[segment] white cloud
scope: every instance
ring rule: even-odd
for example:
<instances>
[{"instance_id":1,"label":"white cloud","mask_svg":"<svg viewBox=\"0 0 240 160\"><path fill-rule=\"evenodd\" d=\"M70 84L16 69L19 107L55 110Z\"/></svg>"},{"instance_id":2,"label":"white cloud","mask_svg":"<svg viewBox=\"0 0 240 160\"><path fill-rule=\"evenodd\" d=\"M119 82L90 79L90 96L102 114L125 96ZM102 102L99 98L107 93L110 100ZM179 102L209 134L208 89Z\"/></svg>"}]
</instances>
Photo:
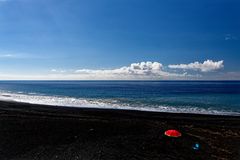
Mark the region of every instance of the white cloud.
<instances>
[{"instance_id":1,"label":"white cloud","mask_svg":"<svg viewBox=\"0 0 240 160\"><path fill-rule=\"evenodd\" d=\"M11 51L5 50L0 50L0 58L9 59L17 59L26 57L27 54L18 52Z\"/></svg>"},{"instance_id":2,"label":"white cloud","mask_svg":"<svg viewBox=\"0 0 240 160\"><path fill-rule=\"evenodd\" d=\"M169 65L167 66L172 69L176 69L193 70L198 70L202 72L208 72L218 70L224 67L223 62L223 60L215 62L211 60L207 60L202 63L197 62L186 64Z\"/></svg>"},{"instance_id":3,"label":"white cloud","mask_svg":"<svg viewBox=\"0 0 240 160\"><path fill-rule=\"evenodd\" d=\"M8 51L0 50L0 59L45 59L50 57L46 56L43 56L35 54L31 54L22 52Z\"/></svg>"},{"instance_id":4,"label":"white cloud","mask_svg":"<svg viewBox=\"0 0 240 160\"><path fill-rule=\"evenodd\" d=\"M57 70L55 69L51 69L51 72L57 72Z\"/></svg>"},{"instance_id":5,"label":"white cloud","mask_svg":"<svg viewBox=\"0 0 240 160\"><path fill-rule=\"evenodd\" d=\"M54 80L57 76L59 79L68 79L89 80L145 80L174 79L185 79L193 77L199 77L199 75L191 75L186 72L182 73L177 73L165 71L162 64L158 62L141 62L139 63L133 63L128 66L118 67L120 68L108 69L85 69L69 70L55 69L51 69L48 78L52 77Z\"/></svg>"},{"instance_id":6,"label":"white cloud","mask_svg":"<svg viewBox=\"0 0 240 160\"><path fill-rule=\"evenodd\" d=\"M225 76L222 72L216 72L216 74L204 74L202 75L198 73L190 74L185 71L183 71L189 69L207 72L219 69L223 67L223 61L214 62L211 60L207 60L202 63L196 62L188 64L174 65L169 65L169 68L165 67L159 62L147 62L133 63L127 66L123 66L118 68L108 69L79 69L75 70L71 69L52 69L47 72L43 73L21 74L16 73L14 74L4 73L0 73L0 79L5 80L36 80L185 80L208 79L215 79L218 74L219 79ZM179 68L183 70L174 70ZM238 75L234 77L239 77Z\"/></svg>"},{"instance_id":7,"label":"white cloud","mask_svg":"<svg viewBox=\"0 0 240 160\"><path fill-rule=\"evenodd\" d=\"M58 69L51 69L51 72L59 73L63 73L68 72L66 70Z\"/></svg>"},{"instance_id":8,"label":"white cloud","mask_svg":"<svg viewBox=\"0 0 240 160\"><path fill-rule=\"evenodd\" d=\"M86 69L80 69L75 71L75 75L76 74L80 76L94 77L97 79L164 79L176 77L183 77L187 76L187 73L177 74L179 73L172 73L164 71L163 70L163 66L161 63L157 62L143 62L139 63L133 63L129 65L131 66L124 66L119 68L113 69L104 69L100 70Z\"/></svg>"},{"instance_id":9,"label":"white cloud","mask_svg":"<svg viewBox=\"0 0 240 160\"><path fill-rule=\"evenodd\" d=\"M16 57L14 55L10 54L0 54L0 58L9 58Z\"/></svg>"},{"instance_id":10,"label":"white cloud","mask_svg":"<svg viewBox=\"0 0 240 160\"><path fill-rule=\"evenodd\" d=\"M101 70L96 70L82 69L74 71L77 73L92 74L122 74L127 75L125 74L138 75L153 75L151 74L157 75L161 75L163 71L162 70L162 64L157 62L142 62L140 63L133 63L129 66L125 66L120 68L115 69Z\"/></svg>"}]
</instances>

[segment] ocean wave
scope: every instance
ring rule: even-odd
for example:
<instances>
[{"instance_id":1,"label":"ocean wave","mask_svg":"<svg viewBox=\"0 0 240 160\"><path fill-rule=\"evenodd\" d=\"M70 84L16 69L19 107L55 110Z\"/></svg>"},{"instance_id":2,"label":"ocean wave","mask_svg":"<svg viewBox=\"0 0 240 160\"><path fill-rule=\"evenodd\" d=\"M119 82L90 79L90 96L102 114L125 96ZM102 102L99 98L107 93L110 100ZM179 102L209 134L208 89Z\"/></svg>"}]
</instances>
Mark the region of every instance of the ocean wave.
<instances>
[{"instance_id":1,"label":"ocean wave","mask_svg":"<svg viewBox=\"0 0 240 160\"><path fill-rule=\"evenodd\" d=\"M56 106L77 107L84 108L100 108L113 109L134 110L148 111L159 112L184 113L208 114L221 115L240 115L240 113L223 110L218 110L210 108L203 108L191 106L180 106L158 105L152 105L141 104L127 103L120 101L116 99L93 99L68 97L58 96L53 96L39 95L35 93L33 94L25 94L18 92L19 93L5 92L0 91L0 100L7 101L12 101L28 103L35 104L51 105Z\"/></svg>"}]
</instances>

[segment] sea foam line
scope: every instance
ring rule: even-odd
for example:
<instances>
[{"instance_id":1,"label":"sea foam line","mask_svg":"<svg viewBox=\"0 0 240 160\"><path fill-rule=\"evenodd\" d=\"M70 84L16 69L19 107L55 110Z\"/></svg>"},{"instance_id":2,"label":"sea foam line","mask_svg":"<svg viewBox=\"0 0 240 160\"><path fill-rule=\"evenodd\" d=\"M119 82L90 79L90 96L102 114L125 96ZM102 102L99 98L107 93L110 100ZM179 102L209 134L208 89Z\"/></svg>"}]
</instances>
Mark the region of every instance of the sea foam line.
<instances>
[{"instance_id":1,"label":"sea foam line","mask_svg":"<svg viewBox=\"0 0 240 160\"><path fill-rule=\"evenodd\" d=\"M221 110L211 109L206 109L197 107L189 106L178 106L180 107L162 105L156 106L147 106L143 104L134 106L133 104L124 103L120 103L116 100L112 99L87 99L70 97L52 96L41 95L33 94L13 93L0 91L0 100L6 101L25 102L23 103L39 104L57 106L75 107L86 108L100 108L113 109L134 110L149 111L158 112L162 112L183 113L212 114L217 115L240 115L240 113Z\"/></svg>"}]
</instances>

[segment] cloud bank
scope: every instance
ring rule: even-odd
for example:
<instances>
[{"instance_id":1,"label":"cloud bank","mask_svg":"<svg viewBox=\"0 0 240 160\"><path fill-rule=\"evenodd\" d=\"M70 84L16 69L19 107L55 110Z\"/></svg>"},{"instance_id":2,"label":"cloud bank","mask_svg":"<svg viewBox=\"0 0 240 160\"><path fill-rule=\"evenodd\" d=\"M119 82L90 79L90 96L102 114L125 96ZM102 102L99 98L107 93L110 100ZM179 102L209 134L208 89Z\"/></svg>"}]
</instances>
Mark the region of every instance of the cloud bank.
<instances>
[{"instance_id":1,"label":"cloud bank","mask_svg":"<svg viewBox=\"0 0 240 160\"><path fill-rule=\"evenodd\" d=\"M75 73L81 75L90 75L98 78L99 79L104 78L104 77L108 79L164 79L176 77L184 77L188 75L185 73L179 74L181 73L172 73L164 71L163 70L163 66L161 63L157 62L142 62L140 63L133 63L129 65L131 66L124 66L120 68L114 69L110 69L94 70L84 69L76 70Z\"/></svg>"},{"instance_id":2,"label":"cloud bank","mask_svg":"<svg viewBox=\"0 0 240 160\"><path fill-rule=\"evenodd\" d=\"M164 66L161 62L149 62L151 61L137 63L133 63L127 66L123 66L118 68L108 69L68 69L70 70L64 69L51 69L45 73L37 73L26 75L28 74L8 74L0 73L0 79L9 80L13 79L26 80L192 80L217 79L224 79L225 75L224 72L214 72L214 75L211 71L215 71L224 67L223 61L217 61L215 62L211 60L207 60L202 63L196 62L188 64L181 64ZM239 78L239 73L234 73L235 77ZM189 74L186 70L192 70Z\"/></svg>"},{"instance_id":3,"label":"cloud bank","mask_svg":"<svg viewBox=\"0 0 240 160\"><path fill-rule=\"evenodd\" d=\"M116 74L127 75L163 75L164 73L162 70L162 64L158 62L142 62L140 63L133 63L129 66L125 66L120 68L115 69L101 70L95 70L83 69L77 70L74 72L81 74L113 74L118 75Z\"/></svg>"},{"instance_id":4,"label":"cloud bank","mask_svg":"<svg viewBox=\"0 0 240 160\"><path fill-rule=\"evenodd\" d=\"M169 68L174 69L192 70L198 71L196 70L198 70L202 72L209 72L218 70L224 67L223 62L223 60L215 62L211 60L207 60L202 63L197 62L186 64L180 64L168 65Z\"/></svg>"},{"instance_id":5,"label":"cloud bank","mask_svg":"<svg viewBox=\"0 0 240 160\"><path fill-rule=\"evenodd\" d=\"M54 69L50 71L55 74L59 74L59 75L64 73L65 76L75 77L75 79L100 80L152 80L165 79L163 80L172 79L185 79L193 77L197 77L201 76L199 74L193 75L189 74L186 72L181 72L177 73L168 71L164 68L163 64L158 62L154 62L146 61L148 62L133 63L128 66L125 66L113 69L87 69L69 70L69 71L58 69L60 70Z\"/></svg>"}]
</instances>

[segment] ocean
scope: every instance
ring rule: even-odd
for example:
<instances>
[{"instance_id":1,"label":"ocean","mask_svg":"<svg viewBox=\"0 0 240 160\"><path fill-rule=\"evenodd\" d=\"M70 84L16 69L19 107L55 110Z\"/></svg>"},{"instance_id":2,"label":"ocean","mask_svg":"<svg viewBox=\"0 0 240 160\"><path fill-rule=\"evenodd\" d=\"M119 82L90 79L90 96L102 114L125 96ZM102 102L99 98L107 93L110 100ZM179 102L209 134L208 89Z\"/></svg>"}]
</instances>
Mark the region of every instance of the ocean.
<instances>
[{"instance_id":1,"label":"ocean","mask_svg":"<svg viewBox=\"0 0 240 160\"><path fill-rule=\"evenodd\" d=\"M220 115L240 115L240 81L0 81L0 100L22 102L38 104L44 104L57 106L100 108L122 109L164 112L185 113L215 114Z\"/></svg>"}]
</instances>

